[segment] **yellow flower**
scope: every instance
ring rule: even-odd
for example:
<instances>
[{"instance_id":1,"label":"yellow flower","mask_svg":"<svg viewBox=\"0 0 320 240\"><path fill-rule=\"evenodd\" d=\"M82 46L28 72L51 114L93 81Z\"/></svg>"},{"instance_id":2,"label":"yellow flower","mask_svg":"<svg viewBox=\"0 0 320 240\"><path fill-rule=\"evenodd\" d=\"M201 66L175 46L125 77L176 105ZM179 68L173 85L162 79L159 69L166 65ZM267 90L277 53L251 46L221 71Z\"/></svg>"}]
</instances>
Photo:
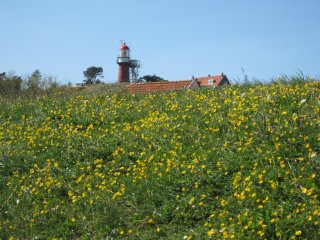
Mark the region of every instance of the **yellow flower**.
<instances>
[{"instance_id":1,"label":"yellow flower","mask_svg":"<svg viewBox=\"0 0 320 240\"><path fill-rule=\"evenodd\" d=\"M215 232L214 229L210 229L207 233L207 234L210 238Z\"/></svg>"},{"instance_id":2,"label":"yellow flower","mask_svg":"<svg viewBox=\"0 0 320 240\"><path fill-rule=\"evenodd\" d=\"M192 205L194 203L195 199L194 197L190 199L189 204L190 205Z\"/></svg>"},{"instance_id":3,"label":"yellow flower","mask_svg":"<svg viewBox=\"0 0 320 240\"><path fill-rule=\"evenodd\" d=\"M99 165L96 165L97 170L98 169L102 168L102 164L97 164Z\"/></svg>"},{"instance_id":4,"label":"yellow flower","mask_svg":"<svg viewBox=\"0 0 320 240\"><path fill-rule=\"evenodd\" d=\"M228 203L226 200L222 199L220 202L221 206L225 206L229 204Z\"/></svg>"},{"instance_id":5,"label":"yellow flower","mask_svg":"<svg viewBox=\"0 0 320 240\"><path fill-rule=\"evenodd\" d=\"M302 162L303 160L304 162L304 157L298 157L297 160Z\"/></svg>"},{"instance_id":6,"label":"yellow flower","mask_svg":"<svg viewBox=\"0 0 320 240\"><path fill-rule=\"evenodd\" d=\"M302 234L301 230L297 230L295 233L296 236L300 236Z\"/></svg>"}]
</instances>

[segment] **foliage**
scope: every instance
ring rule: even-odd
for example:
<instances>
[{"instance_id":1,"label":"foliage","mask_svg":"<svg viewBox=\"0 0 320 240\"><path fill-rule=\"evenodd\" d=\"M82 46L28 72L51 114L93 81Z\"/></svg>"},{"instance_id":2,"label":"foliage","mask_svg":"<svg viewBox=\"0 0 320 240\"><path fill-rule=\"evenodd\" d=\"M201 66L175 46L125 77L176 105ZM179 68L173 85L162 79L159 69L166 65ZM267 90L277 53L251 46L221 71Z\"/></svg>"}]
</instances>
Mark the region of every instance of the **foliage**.
<instances>
[{"instance_id":1,"label":"foliage","mask_svg":"<svg viewBox=\"0 0 320 240\"><path fill-rule=\"evenodd\" d=\"M213 89L204 89L140 95L74 95L49 98L45 97L0 103L0 239L207 239L320 239L320 199L320 160L319 156L320 130L320 83L316 81L296 81L283 84L275 83L267 85L239 85Z\"/></svg>"},{"instance_id":2,"label":"foliage","mask_svg":"<svg viewBox=\"0 0 320 240\"><path fill-rule=\"evenodd\" d=\"M83 72L85 78L84 83L85 84L94 84L101 83L101 79L97 78L99 77L103 78L103 69L102 67L98 67L92 66L88 68L87 69L87 70Z\"/></svg>"},{"instance_id":3,"label":"foliage","mask_svg":"<svg viewBox=\"0 0 320 240\"><path fill-rule=\"evenodd\" d=\"M28 90L31 91L39 92L41 90L45 90L57 88L60 86L58 82L57 77L49 75L46 76L42 76L41 71L40 73L39 69L36 69L27 79L26 83L27 87Z\"/></svg>"},{"instance_id":4,"label":"foliage","mask_svg":"<svg viewBox=\"0 0 320 240\"><path fill-rule=\"evenodd\" d=\"M13 75L12 76L8 76L5 72L1 73L0 74L0 94L1 96L5 96L10 95L17 94L21 91L22 81L21 77Z\"/></svg>"},{"instance_id":5,"label":"foliage","mask_svg":"<svg viewBox=\"0 0 320 240\"><path fill-rule=\"evenodd\" d=\"M47 76L42 77L42 89L48 90L49 89L55 89L60 87L60 85L57 79L57 77L49 75Z\"/></svg>"},{"instance_id":6,"label":"foliage","mask_svg":"<svg viewBox=\"0 0 320 240\"><path fill-rule=\"evenodd\" d=\"M31 75L31 76L28 77L27 82L26 81L27 87L28 89L33 91L37 91L41 89L41 82L42 76L40 71L38 70L40 69L36 69Z\"/></svg>"},{"instance_id":7,"label":"foliage","mask_svg":"<svg viewBox=\"0 0 320 240\"><path fill-rule=\"evenodd\" d=\"M62 86L58 82L56 77L50 75L42 76L41 72L37 69L29 76L24 79L20 76L16 76L13 72L8 74L4 72L0 74L0 96L7 98L5 99L12 98L16 98L32 96L37 96L45 94L49 94Z\"/></svg>"},{"instance_id":8,"label":"foliage","mask_svg":"<svg viewBox=\"0 0 320 240\"><path fill-rule=\"evenodd\" d=\"M139 82L158 82L165 81L164 79L158 76L154 75L146 75L144 76L139 78L138 81Z\"/></svg>"}]
</instances>

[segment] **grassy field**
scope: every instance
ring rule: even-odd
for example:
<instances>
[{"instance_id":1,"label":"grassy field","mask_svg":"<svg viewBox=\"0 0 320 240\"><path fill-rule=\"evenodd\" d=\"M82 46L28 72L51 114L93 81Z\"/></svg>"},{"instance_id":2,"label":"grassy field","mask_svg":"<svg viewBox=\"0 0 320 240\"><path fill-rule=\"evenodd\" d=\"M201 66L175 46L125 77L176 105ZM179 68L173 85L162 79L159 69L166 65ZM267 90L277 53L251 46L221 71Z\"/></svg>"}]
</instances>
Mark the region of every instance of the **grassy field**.
<instances>
[{"instance_id":1,"label":"grassy field","mask_svg":"<svg viewBox=\"0 0 320 240\"><path fill-rule=\"evenodd\" d=\"M139 95L88 93L32 98L0 102L0 239L316 239L320 237L320 82L288 80L287 82L267 84L247 84L211 89Z\"/></svg>"}]
</instances>

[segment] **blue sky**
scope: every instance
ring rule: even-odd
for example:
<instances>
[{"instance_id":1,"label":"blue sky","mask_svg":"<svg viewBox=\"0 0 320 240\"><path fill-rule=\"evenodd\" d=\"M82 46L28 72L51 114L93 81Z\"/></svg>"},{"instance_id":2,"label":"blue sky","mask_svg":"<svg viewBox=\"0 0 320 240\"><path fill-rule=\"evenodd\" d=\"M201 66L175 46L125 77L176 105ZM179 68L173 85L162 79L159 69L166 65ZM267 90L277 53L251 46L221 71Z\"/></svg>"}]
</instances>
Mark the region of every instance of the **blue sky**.
<instances>
[{"instance_id":1,"label":"blue sky","mask_svg":"<svg viewBox=\"0 0 320 240\"><path fill-rule=\"evenodd\" d=\"M104 68L105 83L117 82L118 67L116 61L121 40L126 40L131 50L131 56L142 61L141 76L154 74L169 80L178 80L189 79L193 76L202 76L219 74L223 72L232 80L243 80L243 68L248 77L267 81L272 77L284 74L293 76L298 70L315 77L320 77L320 0L314 0L210 0L164 0L158 1L138 0L2 0L0 4L1 13L0 18L1 39L0 43L0 72L14 72L22 77L38 69L45 75L56 75L61 83L78 83L83 81L83 71L90 66L100 66Z\"/></svg>"}]
</instances>

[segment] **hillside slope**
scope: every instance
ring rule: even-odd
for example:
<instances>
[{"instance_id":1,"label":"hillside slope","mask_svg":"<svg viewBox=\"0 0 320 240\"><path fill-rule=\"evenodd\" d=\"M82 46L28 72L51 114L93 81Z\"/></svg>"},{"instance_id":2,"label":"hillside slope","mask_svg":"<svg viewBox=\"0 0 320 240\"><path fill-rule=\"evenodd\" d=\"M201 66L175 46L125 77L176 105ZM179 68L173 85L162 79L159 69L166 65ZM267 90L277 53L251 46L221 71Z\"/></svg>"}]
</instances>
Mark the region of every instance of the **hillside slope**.
<instances>
[{"instance_id":1,"label":"hillside slope","mask_svg":"<svg viewBox=\"0 0 320 240\"><path fill-rule=\"evenodd\" d=\"M0 104L0 239L49 239L53 238L72 239L278 239L320 239L320 197L320 143L320 83L315 81L283 84L231 86L226 88L139 95L84 95L54 98L44 97Z\"/></svg>"}]
</instances>

